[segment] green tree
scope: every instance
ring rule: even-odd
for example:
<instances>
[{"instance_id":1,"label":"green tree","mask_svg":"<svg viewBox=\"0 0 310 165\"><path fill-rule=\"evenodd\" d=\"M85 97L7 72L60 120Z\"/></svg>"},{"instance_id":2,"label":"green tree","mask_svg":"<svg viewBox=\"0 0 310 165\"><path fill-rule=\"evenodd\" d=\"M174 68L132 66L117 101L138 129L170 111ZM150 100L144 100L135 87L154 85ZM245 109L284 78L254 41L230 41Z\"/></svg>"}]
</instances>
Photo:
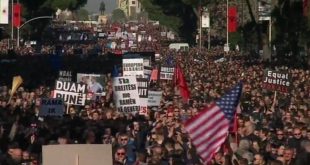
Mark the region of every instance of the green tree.
<instances>
[{"instance_id":1,"label":"green tree","mask_svg":"<svg viewBox=\"0 0 310 165\"><path fill-rule=\"evenodd\" d=\"M122 22L122 23L126 21L126 16L123 10L119 9L115 9L112 13L112 19L111 17L113 23L114 22Z\"/></svg>"},{"instance_id":2,"label":"green tree","mask_svg":"<svg viewBox=\"0 0 310 165\"><path fill-rule=\"evenodd\" d=\"M76 13L78 20L82 21L86 21L89 20L89 12L85 9L79 9Z\"/></svg>"},{"instance_id":3,"label":"green tree","mask_svg":"<svg viewBox=\"0 0 310 165\"><path fill-rule=\"evenodd\" d=\"M194 43L194 39L195 35L194 34L197 29L197 15L199 15L198 8L197 4L199 4L199 0L168 0L170 1L162 0L140 0L141 3L144 9L148 14L149 18L153 20L159 21L161 25L163 25L178 33L181 37L185 39L190 43Z\"/></svg>"},{"instance_id":4,"label":"green tree","mask_svg":"<svg viewBox=\"0 0 310 165\"><path fill-rule=\"evenodd\" d=\"M102 15L103 15L106 9L105 7L105 3L102 1L100 4L99 10L101 14Z\"/></svg>"},{"instance_id":5,"label":"green tree","mask_svg":"<svg viewBox=\"0 0 310 165\"><path fill-rule=\"evenodd\" d=\"M309 12L307 17L303 16L302 7L302 1L294 1L294 2L283 0L279 0L278 3L273 12L274 22L274 28L275 38L273 42L277 48L277 59L287 63L287 64L291 64L295 63L296 65L305 64L306 62L306 58L301 52L307 50L310 43L310 37L309 39L310 34L309 21Z\"/></svg>"},{"instance_id":6,"label":"green tree","mask_svg":"<svg viewBox=\"0 0 310 165\"><path fill-rule=\"evenodd\" d=\"M24 20L28 20L35 17L42 16L50 16L54 15L57 9L68 9L72 11L75 11L84 6L87 2L87 0L34 0L19 0L19 1L22 5L23 13L22 11L22 16ZM23 28L22 30L26 30L29 34L30 31L31 38L30 39L40 40L45 27L49 22L50 20L46 19L43 19L32 22ZM24 31L22 34L26 34Z\"/></svg>"}]
</instances>

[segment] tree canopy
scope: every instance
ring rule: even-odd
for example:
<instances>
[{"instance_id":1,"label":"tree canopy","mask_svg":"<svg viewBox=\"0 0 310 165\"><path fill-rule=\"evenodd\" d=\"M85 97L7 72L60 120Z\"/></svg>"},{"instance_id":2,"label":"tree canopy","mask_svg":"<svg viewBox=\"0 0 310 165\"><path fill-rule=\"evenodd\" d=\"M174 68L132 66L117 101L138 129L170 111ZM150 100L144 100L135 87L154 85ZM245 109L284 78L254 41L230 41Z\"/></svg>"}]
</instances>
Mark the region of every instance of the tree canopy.
<instances>
[{"instance_id":1,"label":"tree canopy","mask_svg":"<svg viewBox=\"0 0 310 165\"><path fill-rule=\"evenodd\" d=\"M123 10L119 9L115 9L112 13L112 18L111 16L112 22L122 22L122 23L126 21L126 16Z\"/></svg>"},{"instance_id":2,"label":"tree canopy","mask_svg":"<svg viewBox=\"0 0 310 165\"><path fill-rule=\"evenodd\" d=\"M181 37L185 38L188 42L193 43L194 41L194 32L196 31L197 27L197 13L195 12L197 3L200 0L189 1L191 0L171 0L167 1L163 0L141 0L142 5L145 11L148 12L149 18L160 22L160 24L165 26L176 32L178 32Z\"/></svg>"},{"instance_id":3,"label":"tree canopy","mask_svg":"<svg viewBox=\"0 0 310 165\"><path fill-rule=\"evenodd\" d=\"M22 4L22 17L24 21L28 20L35 17L42 16L50 16L54 15L58 8L63 10L66 9L73 11L76 11L82 7L87 3L87 0L36 0L22 0L18 1ZM29 28L31 32L33 32L31 35L33 39L40 40L43 30L46 26L49 21L50 20L45 20L41 20L32 22L26 27L22 29L24 29Z\"/></svg>"}]
</instances>

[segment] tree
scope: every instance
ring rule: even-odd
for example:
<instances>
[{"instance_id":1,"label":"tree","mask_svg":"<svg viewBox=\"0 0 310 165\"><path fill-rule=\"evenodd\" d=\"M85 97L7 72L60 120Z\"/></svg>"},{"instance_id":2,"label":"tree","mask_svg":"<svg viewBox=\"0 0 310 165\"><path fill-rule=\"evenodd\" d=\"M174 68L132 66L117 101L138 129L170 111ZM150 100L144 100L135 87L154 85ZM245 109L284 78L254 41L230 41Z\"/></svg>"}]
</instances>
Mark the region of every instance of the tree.
<instances>
[{"instance_id":1,"label":"tree","mask_svg":"<svg viewBox=\"0 0 310 165\"><path fill-rule=\"evenodd\" d=\"M22 15L25 21L35 17L42 16L50 16L54 15L57 9L63 9L61 10L67 9L73 11L75 11L84 6L87 2L87 0L42 0L38 1L34 0L28 1L30 0L19 0L19 1L22 5L23 10ZM50 20L44 19L32 22L23 28L22 30L26 30L26 29L31 32L30 34L32 39L36 40L40 40L45 27L48 24ZM26 33L21 33L24 34Z\"/></svg>"},{"instance_id":2,"label":"tree","mask_svg":"<svg viewBox=\"0 0 310 165\"><path fill-rule=\"evenodd\" d=\"M80 9L76 12L78 20L82 21L86 21L89 20L89 12L85 9Z\"/></svg>"},{"instance_id":3,"label":"tree","mask_svg":"<svg viewBox=\"0 0 310 165\"><path fill-rule=\"evenodd\" d=\"M112 19L111 17L113 23L114 22L122 22L122 23L126 21L126 16L123 10L119 9L115 9L112 13Z\"/></svg>"},{"instance_id":4,"label":"tree","mask_svg":"<svg viewBox=\"0 0 310 165\"><path fill-rule=\"evenodd\" d=\"M279 0L277 5L273 11L274 23L273 25L274 27L275 38L273 42L277 48L277 59L288 64L292 64L294 63L298 66L306 63L306 58L301 52L305 51L307 54L307 50L310 43L310 38L309 16L310 16L308 12L308 16L303 16L302 1L294 1L294 2L283 0Z\"/></svg>"},{"instance_id":5,"label":"tree","mask_svg":"<svg viewBox=\"0 0 310 165\"><path fill-rule=\"evenodd\" d=\"M140 1L144 9L148 14L149 18L153 20L159 21L161 25L163 25L176 32L183 38L185 38L189 43L193 43L195 38L194 33L196 32L197 28L197 21L198 19L196 11L195 11L197 7L196 4L200 1L198 0L192 0L194 1L188 0L168 0L170 1L162 0L142 0Z\"/></svg>"},{"instance_id":6,"label":"tree","mask_svg":"<svg viewBox=\"0 0 310 165\"><path fill-rule=\"evenodd\" d=\"M105 7L105 3L103 1L100 3L100 7L99 10L101 14L102 15L103 15L106 9Z\"/></svg>"}]
</instances>

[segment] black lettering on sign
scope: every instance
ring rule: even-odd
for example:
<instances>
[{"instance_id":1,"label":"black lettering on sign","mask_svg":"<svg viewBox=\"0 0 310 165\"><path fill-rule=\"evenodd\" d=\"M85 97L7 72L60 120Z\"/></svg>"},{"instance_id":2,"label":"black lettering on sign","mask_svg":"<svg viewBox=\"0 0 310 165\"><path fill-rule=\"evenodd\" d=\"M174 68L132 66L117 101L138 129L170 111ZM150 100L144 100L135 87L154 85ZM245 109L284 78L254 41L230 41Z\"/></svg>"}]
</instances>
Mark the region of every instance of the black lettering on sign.
<instances>
[{"instance_id":1,"label":"black lettering on sign","mask_svg":"<svg viewBox=\"0 0 310 165\"><path fill-rule=\"evenodd\" d=\"M123 93L123 98L130 98L130 93Z\"/></svg>"},{"instance_id":2,"label":"black lettering on sign","mask_svg":"<svg viewBox=\"0 0 310 165\"><path fill-rule=\"evenodd\" d=\"M136 100L134 99L125 99L123 100L119 100L120 105L129 105L136 104Z\"/></svg>"},{"instance_id":3,"label":"black lettering on sign","mask_svg":"<svg viewBox=\"0 0 310 165\"><path fill-rule=\"evenodd\" d=\"M62 100L54 99L46 100L45 98L43 101L42 99L42 104L47 105L62 105Z\"/></svg>"},{"instance_id":4,"label":"black lettering on sign","mask_svg":"<svg viewBox=\"0 0 310 165\"><path fill-rule=\"evenodd\" d=\"M49 108L48 111L48 113L56 113L55 110L55 108Z\"/></svg>"},{"instance_id":5,"label":"black lettering on sign","mask_svg":"<svg viewBox=\"0 0 310 165\"><path fill-rule=\"evenodd\" d=\"M148 89L138 89L139 95L140 96L147 96L148 95L147 90Z\"/></svg>"},{"instance_id":6,"label":"black lettering on sign","mask_svg":"<svg viewBox=\"0 0 310 165\"><path fill-rule=\"evenodd\" d=\"M120 78L119 80L119 84L125 84L129 83L129 79L124 78Z\"/></svg>"}]
</instances>

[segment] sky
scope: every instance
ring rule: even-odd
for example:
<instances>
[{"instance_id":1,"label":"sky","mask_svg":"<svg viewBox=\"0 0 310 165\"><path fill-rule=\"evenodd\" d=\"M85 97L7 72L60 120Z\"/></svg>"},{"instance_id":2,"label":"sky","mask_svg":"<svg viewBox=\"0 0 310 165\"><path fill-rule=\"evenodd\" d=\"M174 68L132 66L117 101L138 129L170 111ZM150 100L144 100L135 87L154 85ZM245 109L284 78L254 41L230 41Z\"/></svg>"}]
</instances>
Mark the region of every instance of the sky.
<instances>
[{"instance_id":1,"label":"sky","mask_svg":"<svg viewBox=\"0 0 310 165\"><path fill-rule=\"evenodd\" d=\"M116 4L116 0L88 0L88 2L85 6L84 8L88 10L91 13L98 13L99 11L100 3L103 1L104 2L106 6L106 10L105 12L106 14L111 13L115 8L116 10L117 5Z\"/></svg>"}]
</instances>

